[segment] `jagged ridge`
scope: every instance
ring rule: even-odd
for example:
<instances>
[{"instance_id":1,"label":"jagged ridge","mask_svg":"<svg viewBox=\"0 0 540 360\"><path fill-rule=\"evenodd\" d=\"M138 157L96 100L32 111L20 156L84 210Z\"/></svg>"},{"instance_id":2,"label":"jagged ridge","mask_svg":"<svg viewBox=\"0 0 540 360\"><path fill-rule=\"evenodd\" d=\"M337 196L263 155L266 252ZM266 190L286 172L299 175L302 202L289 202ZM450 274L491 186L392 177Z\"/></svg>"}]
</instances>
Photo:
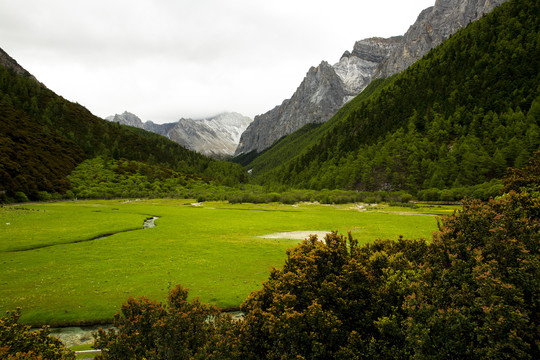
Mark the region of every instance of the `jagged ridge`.
<instances>
[{"instance_id":1,"label":"jagged ridge","mask_svg":"<svg viewBox=\"0 0 540 360\"><path fill-rule=\"evenodd\" d=\"M238 113L223 113L208 119L195 120L182 118L176 123L157 124L151 121L147 121L143 123L141 119L135 115L126 111L122 114L107 117L107 120L130 126L136 127L162 135L184 146L189 149L205 155L219 158L226 156L232 156L239 142L241 135L252 120L248 117L242 115Z\"/></svg>"}]
</instances>

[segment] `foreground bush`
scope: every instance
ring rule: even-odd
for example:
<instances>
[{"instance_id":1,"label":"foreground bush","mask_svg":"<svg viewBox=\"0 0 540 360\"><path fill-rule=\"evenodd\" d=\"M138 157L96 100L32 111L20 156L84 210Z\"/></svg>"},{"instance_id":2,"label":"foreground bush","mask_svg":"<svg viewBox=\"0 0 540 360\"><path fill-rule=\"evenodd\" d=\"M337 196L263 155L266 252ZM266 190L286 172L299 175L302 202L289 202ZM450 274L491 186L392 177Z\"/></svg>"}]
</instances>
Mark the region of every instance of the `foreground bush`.
<instances>
[{"instance_id":1,"label":"foreground bush","mask_svg":"<svg viewBox=\"0 0 540 360\"><path fill-rule=\"evenodd\" d=\"M217 307L201 304L197 299L187 302L188 291L179 285L170 291L167 305L155 302L143 297L138 299L130 298L121 308L121 312L115 315L113 325L117 328L106 331L100 329L95 335L96 339L94 347L103 350L102 354L95 359L183 359L200 358L215 345L216 326L212 319L219 317L220 312Z\"/></svg>"},{"instance_id":2,"label":"foreground bush","mask_svg":"<svg viewBox=\"0 0 540 360\"><path fill-rule=\"evenodd\" d=\"M48 327L44 327L38 330L31 331L30 326L26 326L19 323L20 313L20 308L15 311L8 311L5 316L0 317L0 359L13 360L17 359L42 360L60 360L75 359L75 353L64 346L61 341L54 337L49 337L50 331Z\"/></svg>"},{"instance_id":3,"label":"foreground bush","mask_svg":"<svg viewBox=\"0 0 540 360\"><path fill-rule=\"evenodd\" d=\"M537 316L540 304L540 261L539 257L540 233L539 219L533 207L523 208L520 194L512 193L501 199L484 203L477 201L466 202L462 212L444 218L427 253L417 281L410 285L412 291L403 304L403 310L409 315L404 325L407 337L407 345L416 358L424 359L471 358L505 358L534 359L539 357L540 326Z\"/></svg>"},{"instance_id":4,"label":"foreground bush","mask_svg":"<svg viewBox=\"0 0 540 360\"><path fill-rule=\"evenodd\" d=\"M247 312L245 321L241 324L240 341L245 358L260 359L302 358L317 359L336 359L400 357L405 335L397 325L405 320L405 314L400 310L404 297L410 293L410 284L417 276L415 271L421 261L427 245L423 240L411 241L400 239L396 241L382 240L360 247L354 239L332 233L327 235L323 243L312 237L290 252L282 270L274 270L261 290L251 294L241 308Z\"/></svg>"},{"instance_id":5,"label":"foreground bush","mask_svg":"<svg viewBox=\"0 0 540 360\"><path fill-rule=\"evenodd\" d=\"M510 172L510 176L504 181L505 190L510 192L498 199L487 202L472 200L464 202L463 210L441 220L438 231L430 244L420 241L379 241L359 247L354 239L329 233L323 243L311 238L290 251L283 269L273 271L261 290L251 294L241 308L248 313L239 333L240 352L248 359L280 359L285 358L334 359L479 359L540 359L540 326L538 316L540 312L540 164L538 156L527 168Z\"/></svg>"}]
</instances>

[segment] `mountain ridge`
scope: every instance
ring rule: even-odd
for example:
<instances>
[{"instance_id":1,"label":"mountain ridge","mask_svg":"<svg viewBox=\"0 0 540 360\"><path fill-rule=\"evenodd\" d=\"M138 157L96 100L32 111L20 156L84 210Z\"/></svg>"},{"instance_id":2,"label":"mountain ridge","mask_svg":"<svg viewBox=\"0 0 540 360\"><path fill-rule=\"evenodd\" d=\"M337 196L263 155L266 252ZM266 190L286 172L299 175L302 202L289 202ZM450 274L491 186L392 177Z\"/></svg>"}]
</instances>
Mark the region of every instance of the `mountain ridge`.
<instances>
[{"instance_id":1,"label":"mountain ridge","mask_svg":"<svg viewBox=\"0 0 540 360\"><path fill-rule=\"evenodd\" d=\"M275 141L309 123L319 123L328 121L342 105L358 94L375 78L386 77L401 72L460 28L479 18L507 0L437 0L434 6L424 9L404 35L388 38L379 38L375 37L357 41L354 46L352 52L346 51L338 63L330 67L325 60L317 67L311 67L300 85L290 99L285 100L279 105L265 113L255 116L253 123L246 129L235 152L235 156L255 151L259 153L272 145ZM350 68L351 61L355 70L350 77L346 70ZM315 107L310 100L314 97L319 100ZM316 77L317 72L324 73L325 77ZM310 86L304 85L310 82ZM321 93L325 98L320 97Z\"/></svg>"},{"instance_id":2,"label":"mountain ridge","mask_svg":"<svg viewBox=\"0 0 540 360\"><path fill-rule=\"evenodd\" d=\"M1 65L19 75L22 75L30 78L36 81L37 83L37 79L29 72L24 68L13 58L1 48L0 49L0 65Z\"/></svg>"}]
</instances>

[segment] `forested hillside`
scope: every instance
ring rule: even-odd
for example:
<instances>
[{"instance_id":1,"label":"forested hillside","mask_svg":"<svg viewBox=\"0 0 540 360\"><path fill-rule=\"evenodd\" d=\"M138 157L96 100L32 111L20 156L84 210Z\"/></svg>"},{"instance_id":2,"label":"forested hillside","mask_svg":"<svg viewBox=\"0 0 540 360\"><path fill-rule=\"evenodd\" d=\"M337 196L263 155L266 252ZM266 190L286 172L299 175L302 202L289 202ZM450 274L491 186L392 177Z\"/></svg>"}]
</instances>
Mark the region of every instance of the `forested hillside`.
<instances>
[{"instance_id":1,"label":"forested hillside","mask_svg":"<svg viewBox=\"0 0 540 360\"><path fill-rule=\"evenodd\" d=\"M98 156L107 156L116 159L124 158L164 166L185 174L202 174L219 180L235 183L243 181L244 172L238 165L216 161L191 151L161 136L141 130L108 122L93 115L81 105L70 102L59 96L28 75L20 75L0 65L0 172L0 189L9 199L18 196L39 199L39 192L63 193L71 187L66 177L83 159Z\"/></svg>"},{"instance_id":2,"label":"forested hillside","mask_svg":"<svg viewBox=\"0 0 540 360\"><path fill-rule=\"evenodd\" d=\"M485 17L463 29L401 74L387 80L369 96L362 95L340 111L326 124L316 129L303 129L299 131L315 136L300 140L298 136L292 138L298 146L288 152L279 147L281 143L292 142L284 138L260 157L265 161L253 160L246 168L253 168L253 175L257 182L267 185L286 184L290 186L318 189L345 188L363 190L410 190L462 188L500 178L509 166L522 167L540 145L540 79L539 75L540 63L540 2L531 0L515 0L504 4ZM458 193L449 193L448 198L459 197Z\"/></svg>"},{"instance_id":3,"label":"forested hillside","mask_svg":"<svg viewBox=\"0 0 540 360\"><path fill-rule=\"evenodd\" d=\"M67 177L75 167L77 163L83 160L86 156L80 147L72 141L66 139L54 133L48 132L25 113L3 102L0 102L0 124L2 128L0 135L0 190L7 191L9 196L14 196L18 192L16 201L24 201L26 195L38 195L39 191L63 193L71 188ZM0 202L2 199L4 194L0 194Z\"/></svg>"}]
</instances>

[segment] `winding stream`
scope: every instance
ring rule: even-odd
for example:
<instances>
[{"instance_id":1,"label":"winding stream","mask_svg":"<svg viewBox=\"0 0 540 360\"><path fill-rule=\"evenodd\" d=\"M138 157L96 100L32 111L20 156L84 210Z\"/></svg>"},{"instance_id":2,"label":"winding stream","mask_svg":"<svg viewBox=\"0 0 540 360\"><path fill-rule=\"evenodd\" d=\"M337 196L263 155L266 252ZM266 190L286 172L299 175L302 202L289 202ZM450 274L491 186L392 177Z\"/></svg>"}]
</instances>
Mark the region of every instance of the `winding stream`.
<instances>
[{"instance_id":1,"label":"winding stream","mask_svg":"<svg viewBox=\"0 0 540 360\"><path fill-rule=\"evenodd\" d=\"M108 238L113 235L125 232L136 231L156 227L155 220L160 218L156 216L152 216L144 220L142 229L140 228L124 230L105 234L99 235L95 237L89 239L77 240L69 242L54 244L49 244L39 245L29 248L10 250L5 251L7 252L17 252L28 251L50 247L55 246L85 242L91 241Z\"/></svg>"},{"instance_id":2,"label":"winding stream","mask_svg":"<svg viewBox=\"0 0 540 360\"><path fill-rule=\"evenodd\" d=\"M143 229L150 228L152 228L156 226L155 224L155 220L156 220L160 217L154 216L151 218L147 218L143 223Z\"/></svg>"},{"instance_id":3,"label":"winding stream","mask_svg":"<svg viewBox=\"0 0 540 360\"><path fill-rule=\"evenodd\" d=\"M100 235L96 237L89 239L84 240L76 241L74 243L97 240L106 238L119 233L142 230L140 229L131 229L129 230L124 230L116 232ZM143 223L143 227L142 229L152 228L156 226L155 221L156 220L160 218L156 216L153 216L153 217L145 219Z\"/></svg>"},{"instance_id":4,"label":"winding stream","mask_svg":"<svg viewBox=\"0 0 540 360\"><path fill-rule=\"evenodd\" d=\"M68 347L72 346L92 344L94 343L94 339L92 333L97 331L100 328L107 330L115 328L112 324L107 324L105 325L101 325L77 327L51 328L51 335L58 338ZM240 311L225 312L232 317L230 319L234 322L243 320L245 313Z\"/></svg>"}]
</instances>

